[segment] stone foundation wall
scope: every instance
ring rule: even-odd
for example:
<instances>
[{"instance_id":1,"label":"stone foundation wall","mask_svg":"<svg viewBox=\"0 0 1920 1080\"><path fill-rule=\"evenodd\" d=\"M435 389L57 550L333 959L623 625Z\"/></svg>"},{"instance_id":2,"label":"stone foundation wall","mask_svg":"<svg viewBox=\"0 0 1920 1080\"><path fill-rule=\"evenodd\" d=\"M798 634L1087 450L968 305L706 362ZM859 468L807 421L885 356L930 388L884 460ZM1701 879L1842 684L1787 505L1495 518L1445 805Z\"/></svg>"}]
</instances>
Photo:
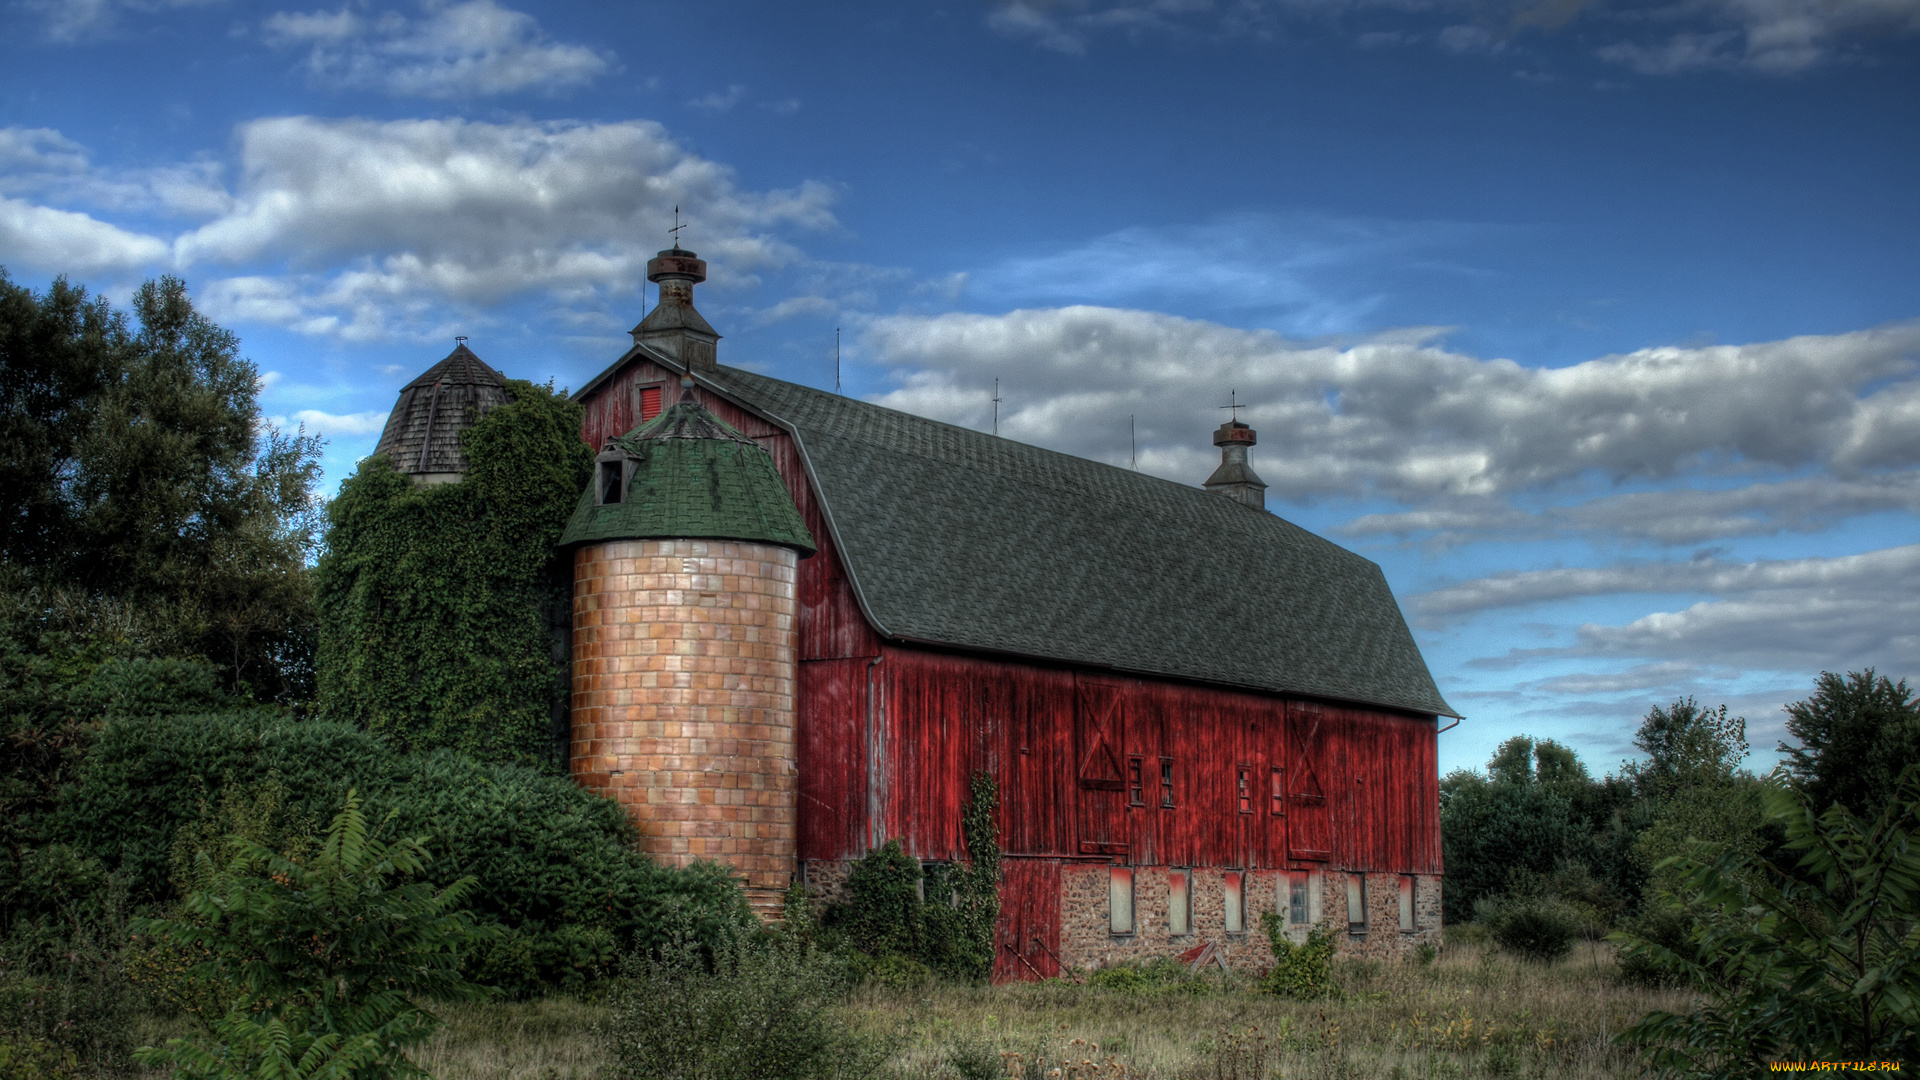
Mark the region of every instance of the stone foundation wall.
<instances>
[{"instance_id":1,"label":"stone foundation wall","mask_svg":"<svg viewBox=\"0 0 1920 1080\"><path fill-rule=\"evenodd\" d=\"M764 915L778 915L780 893L791 883L796 867L795 659L797 650L796 553L787 547L728 541L644 540L582 546L575 555L571 772L576 781L619 802L642 833L640 846L668 866L709 858L730 865L743 876L751 904Z\"/></svg>"},{"instance_id":2,"label":"stone foundation wall","mask_svg":"<svg viewBox=\"0 0 1920 1080\"><path fill-rule=\"evenodd\" d=\"M1263 912L1277 912L1284 921L1289 916L1289 872L1263 870L1244 872L1244 932L1228 932L1225 923L1225 873L1219 869L1197 868L1190 872L1191 933L1173 936L1169 928L1169 867L1134 867L1134 933L1117 935L1111 932L1109 904L1109 865L1077 864L1063 869L1061 958L1068 968L1089 969L1124 962L1174 956L1212 940L1231 967L1251 971L1271 966L1274 958L1261 924ZM1365 930L1340 934L1340 955L1390 958L1408 954L1421 943L1440 943L1440 878L1428 874L1414 878L1414 930L1400 930L1399 874L1367 874ZM1348 931L1347 874L1318 871L1319 915ZM1306 923L1288 926L1289 937L1304 942L1310 927Z\"/></svg>"},{"instance_id":3,"label":"stone foundation wall","mask_svg":"<svg viewBox=\"0 0 1920 1080\"><path fill-rule=\"evenodd\" d=\"M846 884L854 864L848 861L812 860L804 863L804 879L809 895L819 904L828 904L838 902L842 899Z\"/></svg>"}]
</instances>

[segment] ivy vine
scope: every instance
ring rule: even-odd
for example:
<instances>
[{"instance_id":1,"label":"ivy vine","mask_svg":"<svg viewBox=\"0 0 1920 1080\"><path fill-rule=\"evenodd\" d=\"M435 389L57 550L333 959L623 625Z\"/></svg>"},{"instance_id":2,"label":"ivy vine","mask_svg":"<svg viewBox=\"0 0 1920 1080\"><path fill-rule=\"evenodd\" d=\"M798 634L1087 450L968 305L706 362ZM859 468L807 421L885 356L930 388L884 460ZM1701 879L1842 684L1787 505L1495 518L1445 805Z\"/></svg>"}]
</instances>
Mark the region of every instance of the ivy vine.
<instances>
[{"instance_id":1,"label":"ivy vine","mask_svg":"<svg viewBox=\"0 0 1920 1080\"><path fill-rule=\"evenodd\" d=\"M404 753L444 747L487 762L523 764L564 772L567 734L570 571L555 549L559 534L590 476L593 454L580 438L582 408L551 387L510 379L507 404L494 409L461 436L471 467L462 482L420 488L381 454L365 459L329 507L329 528L316 575L321 630L316 659L319 709L324 717L364 727Z\"/></svg>"}]
</instances>

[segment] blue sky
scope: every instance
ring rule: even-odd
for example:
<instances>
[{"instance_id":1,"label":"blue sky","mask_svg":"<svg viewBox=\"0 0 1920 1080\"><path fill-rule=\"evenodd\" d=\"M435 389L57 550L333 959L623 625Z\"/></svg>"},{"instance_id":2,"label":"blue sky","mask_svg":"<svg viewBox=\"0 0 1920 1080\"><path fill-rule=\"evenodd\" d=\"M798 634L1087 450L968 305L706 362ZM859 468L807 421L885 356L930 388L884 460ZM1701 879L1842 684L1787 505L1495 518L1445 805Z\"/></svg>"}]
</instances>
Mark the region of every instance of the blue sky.
<instances>
[{"instance_id":1,"label":"blue sky","mask_svg":"<svg viewBox=\"0 0 1920 1080\"><path fill-rule=\"evenodd\" d=\"M1599 771L1617 765L1647 707L1689 694L1744 714L1763 768L1791 702L1825 669L1920 674L1920 0L1153 0L557 5L488 0L271 5L205 0L0 0L0 266L35 289L60 273L120 300L145 276L181 274L202 307L243 336L272 418L325 435L328 491L370 450L399 385L447 352L456 333L506 374L575 387L620 354L643 309L644 266L680 206L691 246L713 265L698 303L723 335L721 361L829 387L839 326L845 392L980 428L998 378L1004 435L1124 465L1156 474L1197 484L1218 460L1208 437L1230 392L1247 405L1271 509L1381 562L1462 725L1442 737L1442 768L1479 766L1503 738L1522 732L1569 742Z\"/></svg>"}]
</instances>

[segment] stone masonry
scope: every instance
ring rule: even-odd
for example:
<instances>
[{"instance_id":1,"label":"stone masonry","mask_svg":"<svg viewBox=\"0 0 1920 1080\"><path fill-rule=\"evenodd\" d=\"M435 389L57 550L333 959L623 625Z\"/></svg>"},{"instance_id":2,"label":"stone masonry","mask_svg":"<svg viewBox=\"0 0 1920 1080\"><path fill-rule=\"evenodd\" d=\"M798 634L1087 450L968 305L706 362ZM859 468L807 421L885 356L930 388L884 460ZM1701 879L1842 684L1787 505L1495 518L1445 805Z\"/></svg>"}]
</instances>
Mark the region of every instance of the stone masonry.
<instances>
[{"instance_id":1,"label":"stone masonry","mask_svg":"<svg viewBox=\"0 0 1920 1080\"><path fill-rule=\"evenodd\" d=\"M797 648L796 553L787 547L746 542L689 540L631 540L581 546L575 557L571 772L576 781L619 802L641 833L640 847L668 866L706 859L730 865L744 880L750 902L763 916L774 916L796 869L795 661Z\"/></svg>"},{"instance_id":2,"label":"stone masonry","mask_svg":"<svg viewBox=\"0 0 1920 1080\"><path fill-rule=\"evenodd\" d=\"M1190 887L1191 933L1177 936L1169 932L1169 867L1134 867L1134 933L1113 934L1109 914L1109 865L1082 863L1064 868L1061 911L1061 958L1068 968L1089 969L1125 962L1175 956L1207 941L1214 942L1230 967L1255 971L1272 965L1273 954L1262 928L1261 913L1274 912L1287 919L1289 874L1283 871L1247 871L1243 883L1244 932L1229 933L1225 924L1225 873L1218 869L1194 868ZM1421 943L1440 944L1440 877L1419 875L1414 882L1414 930L1400 929L1399 898L1401 874L1366 873L1366 927L1362 933L1348 932L1348 875L1338 871L1315 871L1308 880L1318 884L1320 917L1340 925L1340 955L1389 958L1407 955ZM1290 938L1303 942L1309 928L1305 924L1288 926Z\"/></svg>"}]
</instances>

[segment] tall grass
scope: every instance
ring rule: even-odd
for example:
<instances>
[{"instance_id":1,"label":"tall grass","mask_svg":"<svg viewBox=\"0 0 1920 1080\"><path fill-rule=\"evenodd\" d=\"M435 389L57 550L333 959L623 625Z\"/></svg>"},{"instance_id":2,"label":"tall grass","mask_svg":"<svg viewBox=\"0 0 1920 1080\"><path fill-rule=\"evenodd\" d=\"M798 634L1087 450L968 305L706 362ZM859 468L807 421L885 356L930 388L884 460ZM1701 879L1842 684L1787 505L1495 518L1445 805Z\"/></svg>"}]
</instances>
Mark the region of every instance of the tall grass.
<instances>
[{"instance_id":1,"label":"tall grass","mask_svg":"<svg viewBox=\"0 0 1920 1080\"><path fill-rule=\"evenodd\" d=\"M1552 964L1521 961L1475 941L1453 941L1430 966L1413 962L1343 962L1337 967L1338 998L1300 1003L1257 992L1250 979L1215 976L1180 993L1146 993L1059 981L991 987L928 986L904 991L870 983L854 992L846 1006L846 1021L875 1035L906 1034L906 1044L887 1066L891 1077L973 1080L985 1060L1037 1077L1058 1066L1061 1077L1112 1080L1263 1080L1274 1075L1292 1078L1386 1078L1627 1077L1639 1075L1639 1062L1613 1045L1614 1036L1652 1009L1682 1010L1692 1002L1686 991L1635 986L1621 981L1610 944L1582 943L1571 957ZM560 998L531 1003L452 1006L444 1013L449 1025L417 1058L438 1080L588 1080L606 1068L591 1033L606 1015L604 1008Z\"/></svg>"}]
</instances>

